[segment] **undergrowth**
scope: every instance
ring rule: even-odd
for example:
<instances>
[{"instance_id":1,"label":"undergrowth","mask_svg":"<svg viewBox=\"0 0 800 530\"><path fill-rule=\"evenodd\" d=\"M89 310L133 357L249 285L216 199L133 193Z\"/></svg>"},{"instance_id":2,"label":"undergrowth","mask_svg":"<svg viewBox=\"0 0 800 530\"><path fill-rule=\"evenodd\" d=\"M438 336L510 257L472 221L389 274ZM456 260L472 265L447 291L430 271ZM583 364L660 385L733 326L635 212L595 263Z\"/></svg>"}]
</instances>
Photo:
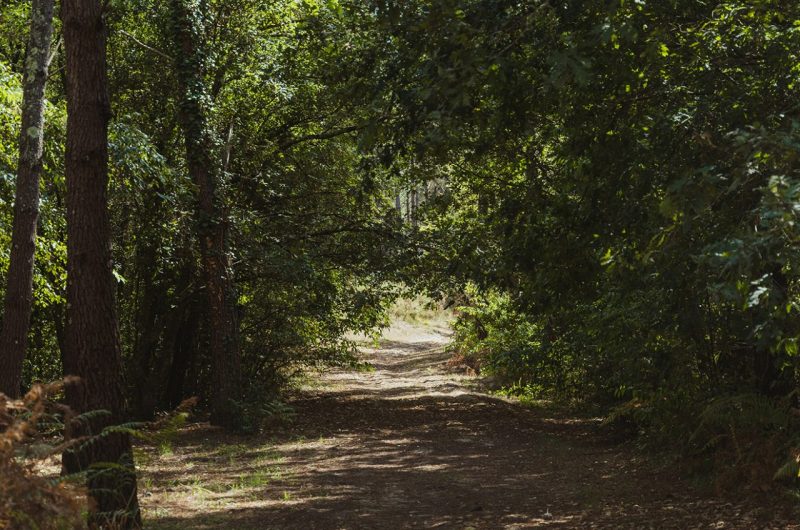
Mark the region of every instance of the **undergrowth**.
<instances>
[{"instance_id":1,"label":"undergrowth","mask_svg":"<svg viewBox=\"0 0 800 530\"><path fill-rule=\"evenodd\" d=\"M645 451L667 453L683 462L699 476L708 476L717 491L750 490L766 491L775 487L777 480L800 495L800 409L796 408L797 390L785 396L772 396L748 390L725 392L708 384L694 383L683 372L676 372L675 378L649 379L646 373L635 374L604 373L602 365L580 351L587 348L578 337L558 336L550 323L537 321L519 310L507 294L483 292L467 288L464 305L458 307L453 339L449 347L452 356L450 363L485 376L495 393L516 399L525 404L548 404L578 412L591 412L605 416L604 426L616 439L631 441ZM617 381L626 379L637 384L619 385ZM594 371L586 370L592 361L596 363Z\"/></svg>"},{"instance_id":2,"label":"undergrowth","mask_svg":"<svg viewBox=\"0 0 800 530\"><path fill-rule=\"evenodd\" d=\"M48 478L40 475L38 469L60 457L63 451L82 441L78 439L66 441L58 433L62 431L65 419L69 419L69 409L54 402L51 398L62 392L65 381L44 385L36 385L20 400L10 400L0 393L0 490L0 529L29 529L55 530L79 528L84 527L83 516L86 509L86 491L71 477Z\"/></svg>"},{"instance_id":3,"label":"undergrowth","mask_svg":"<svg viewBox=\"0 0 800 530\"><path fill-rule=\"evenodd\" d=\"M97 435L64 439L64 426L69 422L84 421L95 416L105 414L105 411L92 411L79 415L74 414L68 407L59 403L65 385L74 383L76 378L67 378L61 381L43 385L37 383L21 400L11 400L0 393L0 502L0 530L70 530L86 528L86 517L90 509L88 493L84 485L88 472L54 476L53 469L58 469L63 452L81 451L88 444L95 443L100 438L116 432L123 432L163 451L169 448L197 402L196 397L185 400L173 411L162 414L152 423L131 423L109 426ZM115 472L120 464L95 462L88 473Z\"/></svg>"},{"instance_id":4,"label":"undergrowth","mask_svg":"<svg viewBox=\"0 0 800 530\"><path fill-rule=\"evenodd\" d=\"M409 324L426 325L440 325L445 326L453 318L453 311L443 306L446 305L423 296L417 296L415 297L406 297L397 299L388 311L388 317L391 322L404 322Z\"/></svg>"}]
</instances>

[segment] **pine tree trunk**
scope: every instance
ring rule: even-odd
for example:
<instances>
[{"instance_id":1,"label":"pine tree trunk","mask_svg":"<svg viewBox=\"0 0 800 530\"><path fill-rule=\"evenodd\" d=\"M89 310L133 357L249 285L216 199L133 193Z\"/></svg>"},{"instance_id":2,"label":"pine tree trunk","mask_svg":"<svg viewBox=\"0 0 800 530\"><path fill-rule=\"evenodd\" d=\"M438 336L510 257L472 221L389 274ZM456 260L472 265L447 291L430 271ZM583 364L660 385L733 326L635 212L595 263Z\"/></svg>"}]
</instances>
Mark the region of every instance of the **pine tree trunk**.
<instances>
[{"instance_id":1,"label":"pine tree trunk","mask_svg":"<svg viewBox=\"0 0 800 530\"><path fill-rule=\"evenodd\" d=\"M210 352L212 359L212 371L211 422L217 425L233 427L235 420L231 413L231 400L239 398L240 370L238 335L238 320L236 312L236 294L227 240L227 220L220 195L221 171L212 154L213 143L207 121L208 97L203 76L204 55L201 49L200 36L202 30L201 11L194 0L171 0L173 15L173 28L176 47L176 71L179 87L179 117L184 134L188 171L197 189L197 229L203 268L204 281L209 304Z\"/></svg>"},{"instance_id":2,"label":"pine tree trunk","mask_svg":"<svg viewBox=\"0 0 800 530\"><path fill-rule=\"evenodd\" d=\"M23 99L22 118L10 258L0 337L0 392L15 398L19 396L21 389L22 366L26 350L33 298L33 276L36 230L39 211L39 182L42 171L44 112L44 94L47 80L50 45L53 29L54 0L32 0L31 22L23 80Z\"/></svg>"},{"instance_id":3,"label":"pine tree trunk","mask_svg":"<svg viewBox=\"0 0 800 530\"><path fill-rule=\"evenodd\" d=\"M81 382L67 388L67 402L75 412L108 411L107 415L94 415L86 421L68 426L70 436L98 435L105 427L121 423L124 418L124 405L119 334L115 303L115 287L112 267L110 225L107 198L108 176L108 122L110 115L106 61L106 32L100 0L64 0L61 8L66 56L67 106L66 170L67 268L67 317L64 368L66 374L78 376ZM64 453L63 464L67 473L87 470L88 487L93 503L89 517L92 528L141 528L130 436L121 432L95 439L93 443L80 445L78 450ZM115 464L104 468L97 464Z\"/></svg>"}]
</instances>

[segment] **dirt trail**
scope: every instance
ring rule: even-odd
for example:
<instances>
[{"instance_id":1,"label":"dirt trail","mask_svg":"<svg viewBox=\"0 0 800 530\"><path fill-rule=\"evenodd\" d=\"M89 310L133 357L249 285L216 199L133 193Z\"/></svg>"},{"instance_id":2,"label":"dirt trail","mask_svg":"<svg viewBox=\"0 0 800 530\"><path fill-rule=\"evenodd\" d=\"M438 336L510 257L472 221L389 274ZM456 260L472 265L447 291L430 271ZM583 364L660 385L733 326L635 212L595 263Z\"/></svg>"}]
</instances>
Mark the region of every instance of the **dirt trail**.
<instances>
[{"instance_id":1,"label":"dirt trail","mask_svg":"<svg viewBox=\"0 0 800 530\"><path fill-rule=\"evenodd\" d=\"M240 475L269 452L279 471L267 483L248 490L221 490L201 508L185 501L181 515L178 499L171 503L153 486L164 513L157 528L194 528L357 529L430 528L476 529L571 528L799 528L773 513L775 506L734 504L699 496L667 471L657 471L628 448L613 443L600 433L596 421L559 417L548 411L528 407L476 391L473 379L447 372L444 335L406 328L390 334L379 349L367 351L374 372L337 372L326 375L321 387L306 392L293 402L298 419L266 449L251 440L219 467L204 470L202 462L193 464L199 476L217 472L219 480ZM199 452L190 435L185 447L177 448L174 458L183 463ZM216 435L202 432L202 445L213 444ZM213 464L220 457L216 452L206 459Z\"/></svg>"}]
</instances>

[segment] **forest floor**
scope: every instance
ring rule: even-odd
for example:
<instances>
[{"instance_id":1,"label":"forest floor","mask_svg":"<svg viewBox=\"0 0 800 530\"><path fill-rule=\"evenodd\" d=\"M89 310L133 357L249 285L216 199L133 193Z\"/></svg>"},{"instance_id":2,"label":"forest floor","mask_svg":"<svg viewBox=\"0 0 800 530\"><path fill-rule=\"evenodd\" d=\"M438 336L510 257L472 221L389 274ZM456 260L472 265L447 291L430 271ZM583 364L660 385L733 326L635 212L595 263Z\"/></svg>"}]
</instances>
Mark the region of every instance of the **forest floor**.
<instances>
[{"instance_id":1,"label":"forest floor","mask_svg":"<svg viewBox=\"0 0 800 530\"><path fill-rule=\"evenodd\" d=\"M507 529L547 528L662 529L709 528L722 529L799 528L788 509L767 495L745 501L732 501L702 494L669 466L659 465L627 445L616 443L599 427L597 419L573 417L544 406L530 406L481 391L480 380L448 369L445 330L402 325L391 328L377 348L365 348L365 357L375 370L329 371L291 400L297 419L262 436L232 437L201 423L185 427L171 446L142 452L140 494L148 529L387 529L400 528Z\"/></svg>"}]
</instances>

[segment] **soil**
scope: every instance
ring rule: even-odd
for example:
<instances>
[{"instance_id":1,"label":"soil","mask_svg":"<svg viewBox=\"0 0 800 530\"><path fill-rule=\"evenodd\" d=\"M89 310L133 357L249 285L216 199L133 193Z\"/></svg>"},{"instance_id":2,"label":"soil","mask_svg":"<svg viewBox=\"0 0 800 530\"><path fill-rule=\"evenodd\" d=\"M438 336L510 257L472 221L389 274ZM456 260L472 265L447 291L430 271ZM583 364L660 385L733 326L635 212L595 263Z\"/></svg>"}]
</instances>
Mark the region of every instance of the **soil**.
<instances>
[{"instance_id":1,"label":"soil","mask_svg":"<svg viewBox=\"0 0 800 530\"><path fill-rule=\"evenodd\" d=\"M478 378L452 372L447 363L446 331L405 325L392 329L378 347L364 350L374 371L331 371L291 400L296 413L294 421L267 434L235 438L199 423L182 430L173 447L140 455L144 462L140 493L149 528L214 529L374 529L415 528L472 529L585 528L622 529L715 529L800 528L787 505L775 493L733 501L704 494L672 468L659 463L608 435L595 418L577 418L544 406L530 406L481 391Z\"/></svg>"}]
</instances>

